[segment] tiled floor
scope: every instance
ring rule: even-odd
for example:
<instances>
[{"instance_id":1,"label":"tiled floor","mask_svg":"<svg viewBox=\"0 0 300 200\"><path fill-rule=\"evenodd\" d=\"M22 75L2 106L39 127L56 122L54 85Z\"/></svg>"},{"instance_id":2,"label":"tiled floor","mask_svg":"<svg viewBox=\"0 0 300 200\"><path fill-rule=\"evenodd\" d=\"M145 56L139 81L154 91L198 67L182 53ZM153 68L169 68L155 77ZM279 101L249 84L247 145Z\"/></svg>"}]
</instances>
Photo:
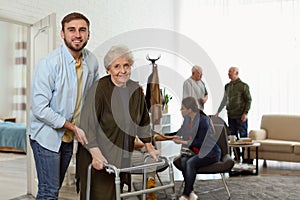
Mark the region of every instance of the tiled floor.
<instances>
[{"instance_id":1,"label":"tiled floor","mask_svg":"<svg viewBox=\"0 0 300 200\"><path fill-rule=\"evenodd\" d=\"M0 199L6 200L10 199L15 200L35 200L32 196L26 194L27 181L26 170L26 159L25 155L21 156L18 154L16 159L12 159L13 156L5 154L9 158L7 161L3 161L3 159L0 159L0 180L1 195ZM263 163L260 159L259 164L259 175L295 175L300 176L300 163L292 163L284 162L268 161L268 167L263 169L262 165ZM61 190L59 200L75 200L80 199L76 193L74 184L69 186L64 186ZM197 177L200 179L214 179L219 177L217 176L204 176ZM130 200L138 199L134 197ZM2 153L0 153L0 158L1 157Z\"/></svg>"}]
</instances>

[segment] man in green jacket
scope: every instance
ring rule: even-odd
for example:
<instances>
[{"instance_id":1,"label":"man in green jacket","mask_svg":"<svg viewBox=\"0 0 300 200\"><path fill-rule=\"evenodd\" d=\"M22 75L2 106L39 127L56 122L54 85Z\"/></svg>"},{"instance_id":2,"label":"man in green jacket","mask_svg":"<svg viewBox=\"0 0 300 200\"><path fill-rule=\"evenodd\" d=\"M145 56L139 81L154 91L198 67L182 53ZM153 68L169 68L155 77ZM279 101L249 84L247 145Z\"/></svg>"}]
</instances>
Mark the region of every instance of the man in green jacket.
<instances>
[{"instance_id":1,"label":"man in green jacket","mask_svg":"<svg viewBox=\"0 0 300 200\"><path fill-rule=\"evenodd\" d=\"M221 111L226 105L226 107L228 118L228 123L231 135L235 135L237 138L244 137L248 137L248 119L247 115L250 108L252 99L250 94L249 87L246 83L242 82L239 76L239 69L236 67L230 67L228 74L229 78L231 81L225 85L225 91L223 99L220 105L216 114L217 116ZM238 155L240 155L240 151L238 149ZM244 158L243 155L242 153L242 158ZM240 158L235 158L238 159Z\"/></svg>"}]
</instances>

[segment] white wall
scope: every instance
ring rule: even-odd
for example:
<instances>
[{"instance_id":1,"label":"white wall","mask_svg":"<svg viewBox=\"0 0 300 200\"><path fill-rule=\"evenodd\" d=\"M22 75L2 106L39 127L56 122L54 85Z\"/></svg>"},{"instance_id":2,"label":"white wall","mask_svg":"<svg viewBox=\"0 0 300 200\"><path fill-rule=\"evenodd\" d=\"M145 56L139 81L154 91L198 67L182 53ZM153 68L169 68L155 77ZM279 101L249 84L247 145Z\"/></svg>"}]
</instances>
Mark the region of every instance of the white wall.
<instances>
[{"instance_id":1,"label":"white wall","mask_svg":"<svg viewBox=\"0 0 300 200\"><path fill-rule=\"evenodd\" d=\"M88 47L93 50L104 41L120 33L140 28L153 27L169 29L174 29L174 7L173 0L157 1L159 0L77 0L69 1L51 0L53 1L42 0L38 1L34 0L26 0L21 3L17 0L5 1L7 0L0 0L0 14L8 16L10 12L15 18L21 19L23 15L27 19L32 23L42 18L51 13L55 12L57 16L57 30L61 30L60 21L68 12L76 11L84 13L91 20L91 39ZM57 43L58 44L62 43L58 34Z\"/></svg>"},{"instance_id":2,"label":"white wall","mask_svg":"<svg viewBox=\"0 0 300 200\"><path fill-rule=\"evenodd\" d=\"M8 1L0 0L0 19L6 19L10 18L17 21L20 21L26 24L32 24L42 18L51 13L56 13L57 29L57 38L56 43L58 47L62 42L59 32L61 28L60 22L65 15L73 11L81 12L87 16L91 23L91 36L87 48L93 51L101 46L108 40L125 32L138 29L149 28L155 28L174 29L174 6L172 0L163 1L141 0L133 0L129 1L117 0L112 1L104 0L91 0L83 1L79 0L71 1L62 1L58 0L50 1L45 1L28 0L21 3L17 0ZM98 56L101 64L104 52L99 52ZM4 34L1 39L5 40ZM122 41L115 41L118 43L122 43ZM140 38L147 40L146 36L145 38Z\"/></svg>"},{"instance_id":3,"label":"white wall","mask_svg":"<svg viewBox=\"0 0 300 200\"><path fill-rule=\"evenodd\" d=\"M164 52L158 64L165 67L160 69L160 80L171 80L165 84L177 98L170 102L175 104L172 108L178 117L181 94L181 81L190 75L191 64L200 64L204 69L204 78L207 83L210 95L205 109L208 114L214 114L222 95L223 85L228 82L227 71L232 64L240 67L240 78L249 84L253 98L253 103L249 115L249 129L259 128L260 116L265 113L281 113L300 114L298 87L300 79L298 78L299 68L300 8L299 1L293 0L252 0L248 1L240 0L199 0L180 1L168 0L163 1L155 0L89 0L59 1L61 0L45 1L28 0L21 3L17 0L0 0L0 15L9 14L17 18L24 18L32 23L53 12L57 14L57 30L60 30L60 22L63 16L72 11L78 11L87 15L91 22L91 38L88 45L89 49L96 50L113 37L118 37L128 31L146 28L155 28L175 31L189 39L196 52L191 52L180 41L174 49L179 53L153 49L154 55ZM139 66L134 66L137 71L132 77L141 82L145 82L145 76L137 72L145 70L144 74L148 74L149 70L145 67L148 63L143 56L148 50L137 52ZM57 33L57 46L62 42ZM198 59L194 59L201 51L203 51ZM143 40L150 40L146 34ZM185 52L193 55L189 57ZM225 111L222 116L226 118ZM210 70L214 67L216 71Z\"/></svg>"},{"instance_id":4,"label":"white wall","mask_svg":"<svg viewBox=\"0 0 300 200\"><path fill-rule=\"evenodd\" d=\"M15 36L14 34L17 30L17 25L14 25L0 21L0 28L1 32L0 43L0 53L1 57L0 62L0 86L1 84L0 91L0 117L11 117L12 115L12 108L13 82L13 73L14 67L13 69L14 54Z\"/></svg>"},{"instance_id":5,"label":"white wall","mask_svg":"<svg viewBox=\"0 0 300 200\"><path fill-rule=\"evenodd\" d=\"M299 89L300 81L299 77L300 65L299 53L300 49L300 1L278 1L274 0L264 1L194 1L182 1L180 7L180 17L178 23L179 31L190 38L203 47L214 63L218 73L213 76L207 73L208 67L204 66L204 76L207 81L212 80L211 82L220 78L224 86L229 80L227 74L230 66L238 66L240 69L240 78L244 81L249 84L253 100L249 116L249 129L258 129L260 126L261 115L271 113L296 114L300 114L300 104L298 103L300 99ZM212 110L206 110L215 114L218 104L212 104ZM226 117L225 108L222 116ZM213 100L210 95L209 101ZM211 95L215 92L213 89Z\"/></svg>"}]
</instances>

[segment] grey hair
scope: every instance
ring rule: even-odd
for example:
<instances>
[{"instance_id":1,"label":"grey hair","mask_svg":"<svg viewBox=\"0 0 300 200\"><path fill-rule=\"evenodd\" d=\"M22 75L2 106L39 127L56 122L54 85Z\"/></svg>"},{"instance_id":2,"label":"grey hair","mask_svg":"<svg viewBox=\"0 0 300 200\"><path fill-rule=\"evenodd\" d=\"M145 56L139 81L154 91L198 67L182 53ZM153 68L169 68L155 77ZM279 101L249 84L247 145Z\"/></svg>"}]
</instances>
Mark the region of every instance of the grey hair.
<instances>
[{"instance_id":1,"label":"grey hair","mask_svg":"<svg viewBox=\"0 0 300 200\"><path fill-rule=\"evenodd\" d=\"M231 70L232 68L234 72L239 72L239 68L234 66L231 66Z\"/></svg>"},{"instance_id":2,"label":"grey hair","mask_svg":"<svg viewBox=\"0 0 300 200\"><path fill-rule=\"evenodd\" d=\"M199 70L202 75L202 73L203 71L201 67L196 65L195 64L192 68L192 72L198 71Z\"/></svg>"},{"instance_id":3,"label":"grey hair","mask_svg":"<svg viewBox=\"0 0 300 200\"><path fill-rule=\"evenodd\" d=\"M112 46L108 52L106 54L104 58L104 67L108 70L110 69L111 65L115 60L119 58L124 57L128 59L130 65L132 65L134 62L134 58L132 53L128 47L124 45L119 45L115 46Z\"/></svg>"}]
</instances>

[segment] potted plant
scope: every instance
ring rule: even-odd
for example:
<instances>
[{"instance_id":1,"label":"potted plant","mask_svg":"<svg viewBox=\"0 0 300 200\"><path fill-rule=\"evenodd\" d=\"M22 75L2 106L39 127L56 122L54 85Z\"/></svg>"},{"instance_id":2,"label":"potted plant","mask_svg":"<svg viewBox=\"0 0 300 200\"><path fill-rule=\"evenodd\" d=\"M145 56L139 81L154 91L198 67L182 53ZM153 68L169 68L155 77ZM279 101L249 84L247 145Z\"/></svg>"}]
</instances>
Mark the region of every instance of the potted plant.
<instances>
[{"instance_id":1,"label":"potted plant","mask_svg":"<svg viewBox=\"0 0 300 200\"><path fill-rule=\"evenodd\" d=\"M172 97L171 95L166 93L166 88L164 88L163 91L163 96L162 94L163 100L163 113L168 113L168 105L169 101L173 98Z\"/></svg>"}]
</instances>

